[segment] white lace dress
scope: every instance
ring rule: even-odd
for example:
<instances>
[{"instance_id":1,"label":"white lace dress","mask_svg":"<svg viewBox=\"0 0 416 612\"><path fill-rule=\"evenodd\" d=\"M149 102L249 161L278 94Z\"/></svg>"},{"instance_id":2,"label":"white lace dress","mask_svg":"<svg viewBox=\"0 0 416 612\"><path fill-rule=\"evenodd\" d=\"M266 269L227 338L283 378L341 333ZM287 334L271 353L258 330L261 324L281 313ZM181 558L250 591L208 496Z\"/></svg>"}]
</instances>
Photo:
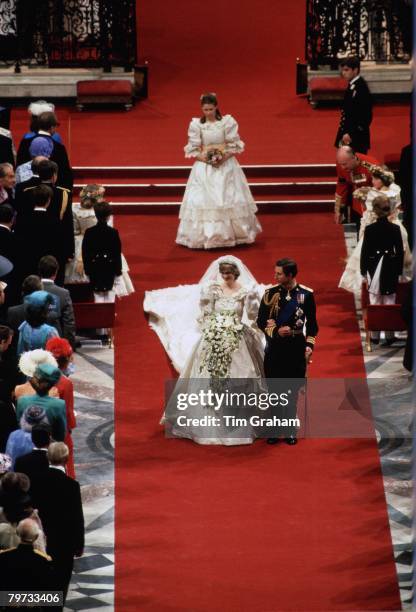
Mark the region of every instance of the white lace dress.
<instances>
[{"instance_id":1,"label":"white lace dress","mask_svg":"<svg viewBox=\"0 0 416 612\"><path fill-rule=\"evenodd\" d=\"M186 188L179 215L180 220L176 240L178 244L191 248L210 249L254 242L257 234L262 230L255 214L257 209L245 176L237 160L234 155L217 168L198 160L194 164ZM189 158L197 157L201 152L217 146L226 152L238 154L244 150L244 143L240 140L237 123L231 115L225 115L222 119L212 122L201 123L199 118L193 118L188 129L188 143L185 148L185 156Z\"/></svg>"},{"instance_id":2,"label":"white lace dress","mask_svg":"<svg viewBox=\"0 0 416 612\"><path fill-rule=\"evenodd\" d=\"M412 276L412 256L408 241L408 236L405 228L399 218L399 210L401 205L400 188L397 184L392 183L389 187L381 190L371 188L368 190L365 202L365 210L361 219L358 243L348 259L346 266L339 283L339 287L344 289L353 293L360 291L363 279L361 275L360 266L361 253L365 228L366 226L375 222L377 218L373 210L373 202L375 198L381 195L387 196L391 203L393 212L391 218L392 222L400 226L403 243L404 253L404 261L401 282L408 282Z\"/></svg>"}]
</instances>

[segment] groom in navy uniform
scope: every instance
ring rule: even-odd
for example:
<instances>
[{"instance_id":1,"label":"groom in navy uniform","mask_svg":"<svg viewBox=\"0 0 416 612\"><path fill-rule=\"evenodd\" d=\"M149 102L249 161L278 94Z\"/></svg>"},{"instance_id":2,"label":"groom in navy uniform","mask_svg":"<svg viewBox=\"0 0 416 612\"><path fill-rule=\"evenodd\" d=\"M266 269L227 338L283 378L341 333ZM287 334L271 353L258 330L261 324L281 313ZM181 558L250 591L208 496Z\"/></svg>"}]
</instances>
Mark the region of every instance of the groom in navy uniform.
<instances>
[{"instance_id":1,"label":"groom in navy uniform","mask_svg":"<svg viewBox=\"0 0 416 612\"><path fill-rule=\"evenodd\" d=\"M296 276L298 271L296 261L286 258L276 261L275 276L278 284L265 291L260 306L257 321L258 326L266 335L266 346L264 364L266 378L293 379L304 379L306 375L306 369L314 348L318 328L313 290L297 283ZM292 428L285 439L287 443L292 445L297 443L296 435ZM287 411L286 418L296 418L296 401L291 409ZM269 438L268 443L273 444L277 442L279 438ZM303 330L306 329L306 337Z\"/></svg>"}]
</instances>

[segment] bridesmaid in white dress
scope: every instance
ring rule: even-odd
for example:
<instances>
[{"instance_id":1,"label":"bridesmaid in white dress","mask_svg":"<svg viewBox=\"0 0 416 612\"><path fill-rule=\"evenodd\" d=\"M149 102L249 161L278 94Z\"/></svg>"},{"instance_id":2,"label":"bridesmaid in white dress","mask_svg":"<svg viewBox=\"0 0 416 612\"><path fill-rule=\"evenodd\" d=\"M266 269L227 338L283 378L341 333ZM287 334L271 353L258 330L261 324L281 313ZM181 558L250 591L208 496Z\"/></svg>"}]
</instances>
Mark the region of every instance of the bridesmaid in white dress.
<instances>
[{"instance_id":1,"label":"bridesmaid in white dress","mask_svg":"<svg viewBox=\"0 0 416 612\"><path fill-rule=\"evenodd\" d=\"M192 118L188 132L188 143L185 147L185 157L196 158L186 188L179 215L180 221L176 239L178 244L191 248L207 248L230 247L240 244L253 243L261 227L255 215L257 209L244 174L234 155L244 152L244 143L240 140L237 121L230 115L221 116L215 94L210 93L201 96L202 118Z\"/></svg>"}]
</instances>

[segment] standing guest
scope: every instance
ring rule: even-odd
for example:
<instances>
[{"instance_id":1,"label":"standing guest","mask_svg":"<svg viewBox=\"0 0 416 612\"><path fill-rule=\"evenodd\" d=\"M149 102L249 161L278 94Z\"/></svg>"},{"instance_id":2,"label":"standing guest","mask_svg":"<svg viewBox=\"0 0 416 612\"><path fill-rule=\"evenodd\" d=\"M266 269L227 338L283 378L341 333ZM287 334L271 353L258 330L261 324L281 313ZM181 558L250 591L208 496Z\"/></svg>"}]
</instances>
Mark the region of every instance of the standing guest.
<instances>
[{"instance_id":1,"label":"standing guest","mask_svg":"<svg viewBox=\"0 0 416 612\"><path fill-rule=\"evenodd\" d=\"M121 243L118 231L108 225L108 220L112 213L111 206L105 201L94 204L94 209L98 224L86 230L82 245L82 255L85 271L89 278L94 292L95 301L114 301L115 297L114 286L115 278L122 274Z\"/></svg>"},{"instance_id":2,"label":"standing guest","mask_svg":"<svg viewBox=\"0 0 416 612\"><path fill-rule=\"evenodd\" d=\"M245 145L240 139L237 121L229 114L221 115L216 95L212 93L202 94L200 100L202 116L191 120L188 131L188 143L185 147L185 157L196 159L187 183L179 214L180 221L175 242L189 248L221 248L253 243L261 230L261 226L256 217L257 208L245 176L235 156L243 153Z\"/></svg>"},{"instance_id":3,"label":"standing guest","mask_svg":"<svg viewBox=\"0 0 416 612\"><path fill-rule=\"evenodd\" d=\"M41 156L37 156L30 162L31 170L31 178L17 184L15 190L15 196L14 207L18 216L18 220L25 214L31 212L33 209L33 203L32 188L40 184L41 180L39 176L39 166L41 162L50 161L45 157Z\"/></svg>"},{"instance_id":4,"label":"standing guest","mask_svg":"<svg viewBox=\"0 0 416 612\"><path fill-rule=\"evenodd\" d=\"M398 282L403 270L404 254L403 242L400 227L388 220L392 211L390 203L387 198L380 196L373 201L373 210L377 218L376 222L369 225L365 228L360 261L361 275L366 279L369 295L370 304L394 304L396 299L396 291ZM394 332L385 332L385 341L384 346L390 346L395 340ZM379 344L380 332L371 332L371 338L374 343Z\"/></svg>"},{"instance_id":5,"label":"standing guest","mask_svg":"<svg viewBox=\"0 0 416 612\"><path fill-rule=\"evenodd\" d=\"M67 431L64 442L68 447L69 451L69 455L66 467L66 472L68 476L75 479L75 472L73 450L74 446L72 438L72 431L76 426L76 421L74 409L74 389L73 384L69 377L74 372L73 359L73 351L69 342L63 338L51 338L46 345L46 351L50 352L56 360L61 373L61 377L57 385L59 397L65 401L66 409Z\"/></svg>"},{"instance_id":6,"label":"standing guest","mask_svg":"<svg viewBox=\"0 0 416 612\"><path fill-rule=\"evenodd\" d=\"M337 150L336 157L337 180L335 198L335 222L340 223L352 220L358 224L362 215L363 211L362 203L359 199L353 198L353 192L359 188L372 186L372 182L371 165L376 166L380 166L379 162L373 157L357 153L349 146L342 146Z\"/></svg>"},{"instance_id":7,"label":"standing guest","mask_svg":"<svg viewBox=\"0 0 416 612\"><path fill-rule=\"evenodd\" d=\"M47 210L53 195L53 191L49 186L41 184L34 188L32 192L33 196L34 209L17 224L16 233L20 249L19 268L23 277L37 273L38 264L40 259L45 255L54 255L59 261L61 254L62 248L59 241L60 233L59 222L52 216L47 214ZM30 257L26 256L30 252Z\"/></svg>"},{"instance_id":8,"label":"standing guest","mask_svg":"<svg viewBox=\"0 0 416 612\"><path fill-rule=\"evenodd\" d=\"M0 163L8 163L14 166L15 160L12 135L9 129L3 128L5 127L0 127Z\"/></svg>"},{"instance_id":9,"label":"standing guest","mask_svg":"<svg viewBox=\"0 0 416 612\"><path fill-rule=\"evenodd\" d=\"M264 361L265 377L272 379L277 378L304 379L306 375L306 369L314 348L318 328L313 290L298 283L296 278L298 270L296 262L288 257L276 261L275 277L279 284L266 290L261 302L258 314L257 325L265 333L266 345ZM290 429L285 439L288 444L297 444L296 431ZM293 407L288 411L287 418L292 419L296 418L296 402L293 402ZM267 441L271 444L277 443L279 438L271 438ZM306 338L304 333L306 327Z\"/></svg>"},{"instance_id":10,"label":"standing guest","mask_svg":"<svg viewBox=\"0 0 416 612\"><path fill-rule=\"evenodd\" d=\"M27 379L25 383L17 385L14 390L14 396L17 401L21 397L35 394L35 390L30 381L35 374L37 368L41 365L47 364L57 368L58 364L56 360L48 350L38 349L32 350L22 354L19 360L19 368L22 373ZM50 397L60 397L56 387L52 387L49 392Z\"/></svg>"},{"instance_id":11,"label":"standing guest","mask_svg":"<svg viewBox=\"0 0 416 612\"><path fill-rule=\"evenodd\" d=\"M80 203L73 206L73 227L75 244L74 245L74 258L66 265L65 278L65 283L88 283L89 280L85 273L82 255L82 244L85 233L87 229L96 225L97 221L94 210L94 204L103 199L98 200L94 197L85 195L91 192L87 191L83 194L84 188L81 193L81 199ZM99 187L98 186L86 186L89 187Z\"/></svg>"},{"instance_id":12,"label":"standing guest","mask_svg":"<svg viewBox=\"0 0 416 612\"><path fill-rule=\"evenodd\" d=\"M7 289L5 293L5 307L13 306L19 302L19 295L20 287L17 264L18 264L18 247L16 237L12 230L15 214L14 210L10 204L2 204L0 207L0 255L9 260L13 265L13 269L5 276L3 276L3 280L7 285Z\"/></svg>"},{"instance_id":13,"label":"standing guest","mask_svg":"<svg viewBox=\"0 0 416 612\"><path fill-rule=\"evenodd\" d=\"M73 569L74 557L82 557L84 545L84 520L80 488L79 483L65 474L65 466L69 456L68 447L62 443L52 443L47 451L50 464L49 470L38 486L34 496L45 531L47 539L47 552L54 559L57 575L57 584L56 589L63 591L65 601Z\"/></svg>"},{"instance_id":14,"label":"standing guest","mask_svg":"<svg viewBox=\"0 0 416 612\"><path fill-rule=\"evenodd\" d=\"M358 57L348 57L341 60L340 65L342 77L348 81L348 86L345 92L341 115L340 123L336 137L335 146L347 145L352 147L357 152L366 154L370 146L370 125L372 121L372 98L367 83L360 73L360 61Z\"/></svg>"},{"instance_id":15,"label":"standing guest","mask_svg":"<svg viewBox=\"0 0 416 612\"><path fill-rule=\"evenodd\" d=\"M40 348L44 348L49 338L59 336L56 328L46 323L48 312L53 305L53 299L52 295L44 291L37 291L25 297L25 320L19 327L19 336L17 348L17 353L19 356L26 351L29 351Z\"/></svg>"},{"instance_id":16,"label":"standing guest","mask_svg":"<svg viewBox=\"0 0 416 612\"><path fill-rule=\"evenodd\" d=\"M55 105L51 103L44 100L38 100L31 103L28 108L28 112L30 115L30 131L25 133L24 138L31 138L35 136L39 129L38 118L42 113L49 112L55 113ZM52 135L52 139L58 143L62 143L62 139L58 132L54 131Z\"/></svg>"},{"instance_id":17,"label":"standing guest","mask_svg":"<svg viewBox=\"0 0 416 612\"><path fill-rule=\"evenodd\" d=\"M17 381L17 373L15 355L11 348L13 336L13 332L8 326L0 325L0 452L4 452L9 435L18 428L16 416L12 401L12 391Z\"/></svg>"},{"instance_id":18,"label":"standing guest","mask_svg":"<svg viewBox=\"0 0 416 612\"><path fill-rule=\"evenodd\" d=\"M15 176L14 168L12 164L8 163L0 163L0 204L6 203L11 204L14 208L14 198Z\"/></svg>"},{"instance_id":19,"label":"standing guest","mask_svg":"<svg viewBox=\"0 0 416 612\"><path fill-rule=\"evenodd\" d=\"M49 392L52 387L56 386L61 376L60 370L48 364L44 364L39 366L30 381L35 391L35 395L20 397L17 403L16 410L16 414L18 421L26 414L26 409L37 409L42 415L43 419L42 424L47 423L51 429L52 438L57 441L64 441L66 430L66 409L65 402L58 398L49 396Z\"/></svg>"},{"instance_id":20,"label":"standing guest","mask_svg":"<svg viewBox=\"0 0 416 612\"><path fill-rule=\"evenodd\" d=\"M48 428L43 426L36 426L32 428L31 435L33 446L33 450L30 452L17 458L15 462L15 471L27 475L31 484L31 488L36 487L36 481L43 477L47 473L49 466L49 461L47 455L47 453L51 440L50 432Z\"/></svg>"},{"instance_id":21,"label":"standing guest","mask_svg":"<svg viewBox=\"0 0 416 612\"><path fill-rule=\"evenodd\" d=\"M54 299L54 304L52 308L55 312L57 321L59 325L58 331L60 336L67 339L73 348L75 348L76 340L76 328L72 300L68 290L55 284L56 279L58 274L59 266L57 259L51 255L46 255L40 259L38 270L42 281L43 289L52 295Z\"/></svg>"},{"instance_id":22,"label":"standing guest","mask_svg":"<svg viewBox=\"0 0 416 612\"><path fill-rule=\"evenodd\" d=\"M7 315L7 323L12 329L16 337L16 345L17 347L18 331L19 327L25 319L25 304L23 303L8 308ZM24 279L21 290L23 302L26 296L36 291L39 291L43 289L41 279L36 275L30 275Z\"/></svg>"},{"instance_id":23,"label":"standing guest","mask_svg":"<svg viewBox=\"0 0 416 612\"><path fill-rule=\"evenodd\" d=\"M25 138L21 141L17 155L17 165L20 165L30 160L29 148L32 140L39 136L44 136L52 141L53 145L53 150L49 158L58 164L59 171L58 178L58 184L68 189L72 190L73 186L73 175L66 150L64 145L53 140L53 135L56 131L56 127L59 125L56 116L53 112L44 112L38 118L37 131L34 137L29 138Z\"/></svg>"},{"instance_id":24,"label":"standing guest","mask_svg":"<svg viewBox=\"0 0 416 612\"><path fill-rule=\"evenodd\" d=\"M52 562L52 558L36 548L35 545L41 532L37 523L31 519L24 519L18 524L16 532L21 542L15 547L0 552L0 572L2 585L7 586L8 591L51 591L56 589Z\"/></svg>"},{"instance_id":25,"label":"standing guest","mask_svg":"<svg viewBox=\"0 0 416 612\"><path fill-rule=\"evenodd\" d=\"M22 164L16 168L16 184L29 181L33 176L33 170L32 165L34 159L48 159L52 153L53 149L53 144L51 139L42 136L38 136L32 140L29 148L29 152L31 159L23 164Z\"/></svg>"}]
</instances>

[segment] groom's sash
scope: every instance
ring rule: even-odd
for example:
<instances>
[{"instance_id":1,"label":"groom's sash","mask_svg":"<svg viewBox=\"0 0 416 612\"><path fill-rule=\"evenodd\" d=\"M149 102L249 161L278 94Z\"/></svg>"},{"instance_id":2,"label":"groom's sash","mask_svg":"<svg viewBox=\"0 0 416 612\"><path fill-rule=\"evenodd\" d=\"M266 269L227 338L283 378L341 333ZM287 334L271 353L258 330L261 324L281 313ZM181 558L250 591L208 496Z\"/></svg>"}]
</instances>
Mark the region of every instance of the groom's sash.
<instances>
[{"instance_id":1,"label":"groom's sash","mask_svg":"<svg viewBox=\"0 0 416 612\"><path fill-rule=\"evenodd\" d=\"M278 317L276 318L276 322L277 326L282 326L289 321L289 320L294 314L296 310L298 305L296 297L292 297L290 301L286 302L286 304L280 310Z\"/></svg>"}]
</instances>

